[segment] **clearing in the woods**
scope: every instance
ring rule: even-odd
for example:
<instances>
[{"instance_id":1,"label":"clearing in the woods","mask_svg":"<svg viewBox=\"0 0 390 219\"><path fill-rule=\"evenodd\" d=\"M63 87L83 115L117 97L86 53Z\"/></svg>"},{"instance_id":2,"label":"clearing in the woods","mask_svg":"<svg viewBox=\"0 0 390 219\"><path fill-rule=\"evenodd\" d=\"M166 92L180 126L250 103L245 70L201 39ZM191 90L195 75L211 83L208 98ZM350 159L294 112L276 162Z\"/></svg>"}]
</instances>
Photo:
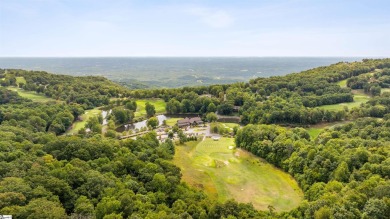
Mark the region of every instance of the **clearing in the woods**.
<instances>
[{"instance_id":1,"label":"clearing in the woods","mask_svg":"<svg viewBox=\"0 0 390 219\"><path fill-rule=\"evenodd\" d=\"M384 92L389 92L390 94L390 88L382 88L381 91L382 95Z\"/></svg>"},{"instance_id":2,"label":"clearing in the woods","mask_svg":"<svg viewBox=\"0 0 390 219\"><path fill-rule=\"evenodd\" d=\"M207 138L202 141L194 142L189 142L184 145L180 145L176 147L176 153L174 159L174 163L181 168L183 176L182 179L189 184L202 190L212 198L216 199L222 202L231 199L246 203L252 202L255 208L262 210L268 210L269 205L273 206L276 211L288 211L298 206L303 198L303 194L296 181L290 175L246 151L234 148L234 139L221 137L217 142L211 138Z\"/></svg>"},{"instance_id":3,"label":"clearing in the woods","mask_svg":"<svg viewBox=\"0 0 390 219\"><path fill-rule=\"evenodd\" d=\"M98 116L100 115L102 111L100 109L96 108L90 110L86 110L84 114L80 116L80 120L77 121L73 123L71 127L67 132L67 134L74 134L78 133L79 130L85 127L86 123L88 120L90 118L94 116Z\"/></svg>"},{"instance_id":4,"label":"clearing in the woods","mask_svg":"<svg viewBox=\"0 0 390 219\"><path fill-rule=\"evenodd\" d=\"M20 88L14 87L7 87L8 90L14 91L18 93L19 95L20 96L31 100L34 102L40 102L57 101L53 99L45 96L43 94L39 94L34 91L26 91Z\"/></svg>"},{"instance_id":5,"label":"clearing in the woods","mask_svg":"<svg viewBox=\"0 0 390 219\"><path fill-rule=\"evenodd\" d=\"M337 126L343 125L348 123L352 121L336 121L338 122L322 123L314 125L311 125L307 130L312 139L314 139L325 129L331 129Z\"/></svg>"},{"instance_id":6,"label":"clearing in the woods","mask_svg":"<svg viewBox=\"0 0 390 219\"><path fill-rule=\"evenodd\" d=\"M136 100L137 105L137 109L135 113L135 117L141 117L146 116L146 112L145 107L146 102L148 102L154 106L157 114L165 113L166 111L165 106L166 108L166 103L161 99L144 99L140 100Z\"/></svg>"},{"instance_id":7,"label":"clearing in the woods","mask_svg":"<svg viewBox=\"0 0 390 219\"><path fill-rule=\"evenodd\" d=\"M353 90L352 93L354 94L353 99L354 97L354 101L352 102L348 102L330 105L325 105L318 107L325 110L327 110L336 111L345 109L344 108L344 107L348 107L348 109L350 109L354 107L358 107L361 105L359 104L366 103L370 98L370 96L364 93L363 90Z\"/></svg>"},{"instance_id":8,"label":"clearing in the woods","mask_svg":"<svg viewBox=\"0 0 390 219\"><path fill-rule=\"evenodd\" d=\"M170 117L166 120L166 124L169 126L173 126L178 123L177 122L177 121L184 118L185 117Z\"/></svg>"}]
</instances>

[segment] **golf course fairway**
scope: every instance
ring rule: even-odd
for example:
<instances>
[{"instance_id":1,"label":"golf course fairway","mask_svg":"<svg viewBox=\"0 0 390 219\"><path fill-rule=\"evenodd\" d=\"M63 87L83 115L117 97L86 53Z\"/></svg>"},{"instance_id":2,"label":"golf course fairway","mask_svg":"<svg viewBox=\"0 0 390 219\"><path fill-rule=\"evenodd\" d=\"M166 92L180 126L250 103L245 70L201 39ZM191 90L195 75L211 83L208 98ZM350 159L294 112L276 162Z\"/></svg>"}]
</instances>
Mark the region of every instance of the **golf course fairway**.
<instances>
[{"instance_id":1,"label":"golf course fairway","mask_svg":"<svg viewBox=\"0 0 390 219\"><path fill-rule=\"evenodd\" d=\"M210 197L222 202L230 199L234 199L239 202L247 203L251 202L256 209L263 210L268 210L268 206L273 206L276 211L288 211L298 206L303 198L303 193L294 179L288 174L244 150L234 148L234 138L222 138L217 141L207 138L203 140L195 142L188 142L184 145L176 146L176 151L173 163L180 167L183 175L182 180L195 187L204 191Z\"/></svg>"}]
</instances>

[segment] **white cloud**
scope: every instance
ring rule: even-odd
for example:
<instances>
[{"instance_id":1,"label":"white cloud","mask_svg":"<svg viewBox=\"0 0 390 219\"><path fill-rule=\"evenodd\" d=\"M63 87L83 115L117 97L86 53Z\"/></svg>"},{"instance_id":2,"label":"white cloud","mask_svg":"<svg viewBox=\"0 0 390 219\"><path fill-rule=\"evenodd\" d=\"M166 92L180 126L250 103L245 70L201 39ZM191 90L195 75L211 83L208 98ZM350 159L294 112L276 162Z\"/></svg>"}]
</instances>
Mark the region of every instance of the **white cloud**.
<instances>
[{"instance_id":1,"label":"white cloud","mask_svg":"<svg viewBox=\"0 0 390 219\"><path fill-rule=\"evenodd\" d=\"M228 27L233 24L234 20L232 16L230 14L223 10L215 10L207 8L192 8L189 10L190 14L194 15L200 18L201 21L207 25L214 28L224 28Z\"/></svg>"}]
</instances>

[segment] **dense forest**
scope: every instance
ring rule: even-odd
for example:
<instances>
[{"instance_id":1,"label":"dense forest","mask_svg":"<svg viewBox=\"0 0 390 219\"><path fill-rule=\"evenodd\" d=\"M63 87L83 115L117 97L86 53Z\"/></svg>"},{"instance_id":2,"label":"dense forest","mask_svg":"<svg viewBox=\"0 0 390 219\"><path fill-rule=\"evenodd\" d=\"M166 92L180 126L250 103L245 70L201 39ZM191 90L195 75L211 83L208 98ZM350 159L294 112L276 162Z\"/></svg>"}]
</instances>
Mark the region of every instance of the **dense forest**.
<instances>
[{"instance_id":1,"label":"dense forest","mask_svg":"<svg viewBox=\"0 0 390 219\"><path fill-rule=\"evenodd\" d=\"M68 103L77 103L81 105L85 108L91 108L109 103L109 97L119 97L120 95L125 93L125 89L119 85L112 82L103 77L75 77L63 75L50 74L46 72L17 70L12 69L6 70L2 70L0 70L0 78L3 78L0 84L3 86L18 86L29 91L35 91L57 100L62 100ZM26 82L17 82L17 77L23 77Z\"/></svg>"},{"instance_id":2,"label":"dense forest","mask_svg":"<svg viewBox=\"0 0 390 219\"><path fill-rule=\"evenodd\" d=\"M236 141L237 145L263 158L293 175L304 191L307 202L288 214L297 218L311 218L314 214L314 218L387 218L390 214L390 182L388 178L390 174L389 170L390 158L390 119L389 115L382 120L374 119L359 119L355 122L322 132L314 141L310 141L308 133L300 128L289 130L273 125L249 125L238 131Z\"/></svg>"},{"instance_id":3,"label":"dense forest","mask_svg":"<svg viewBox=\"0 0 390 219\"><path fill-rule=\"evenodd\" d=\"M19 218L222 218L390 218L390 92L381 92L390 86L390 59L367 59L360 62L349 63L345 62L278 77L258 78L245 83L169 89L141 90L129 90L102 77L74 77L43 72L11 69L0 69L0 176L0 214L9 214ZM304 192L305 199L299 207L289 212L275 212L270 205L269 211L258 211L249 203L238 203L232 199L223 204L211 199L202 192L181 181L180 169L171 163L175 150L175 142L170 140L160 143L154 131L136 139L119 140L115 135L102 135L102 118L98 116L90 119L83 130L73 136L64 134L87 110L97 107L112 109L113 126L123 124L132 120L137 106L135 99L160 98L166 101L166 114L191 113L201 115L204 120L215 121L218 115L232 115L240 118L243 128L234 130L236 146L244 149L289 173L295 178ZM353 108L343 107L339 110L327 110L320 106L354 102L353 89L362 89L371 99ZM45 102L34 102L8 89L16 86L26 91L33 91L56 100ZM304 127L308 125L325 123L344 120L343 125L323 130L317 137L313 138ZM147 105L147 117L155 115L154 107ZM345 88L337 83L346 79ZM86 128L92 130L86 134Z\"/></svg>"}]
</instances>

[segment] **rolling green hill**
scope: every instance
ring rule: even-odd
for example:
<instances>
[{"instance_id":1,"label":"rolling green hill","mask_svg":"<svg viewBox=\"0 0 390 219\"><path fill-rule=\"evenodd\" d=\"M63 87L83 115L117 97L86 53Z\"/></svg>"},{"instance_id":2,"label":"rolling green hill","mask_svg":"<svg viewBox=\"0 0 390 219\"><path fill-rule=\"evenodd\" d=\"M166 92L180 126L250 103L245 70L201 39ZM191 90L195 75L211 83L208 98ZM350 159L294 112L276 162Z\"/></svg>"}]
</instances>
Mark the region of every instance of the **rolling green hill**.
<instances>
[{"instance_id":1,"label":"rolling green hill","mask_svg":"<svg viewBox=\"0 0 390 219\"><path fill-rule=\"evenodd\" d=\"M359 62L342 62L280 77L256 78L247 82L172 89L129 90L102 77L75 77L51 74L46 72L5 69L0 70L0 213L18 218L211 218L390 218L389 172L390 166L390 94L386 92L390 73L390 59L366 59ZM219 119L240 119L240 125L214 122L227 130L217 142L202 135L211 135L205 127L185 130L174 126L154 130L144 127L141 132L127 129L126 134L115 131L117 127L134 121L134 109L137 117L145 114L144 104L148 101L155 106L157 113L166 113L181 118L198 114L205 123ZM112 112L103 126L99 109ZM68 130L74 135L65 135ZM202 132L201 136L192 134Z\"/></svg>"},{"instance_id":2,"label":"rolling green hill","mask_svg":"<svg viewBox=\"0 0 390 219\"><path fill-rule=\"evenodd\" d=\"M303 194L297 184L292 177L262 160L241 149L233 149L234 145L234 139L230 138L222 138L218 141L208 138L199 142L193 142L177 147L173 163L182 169L183 180L193 186L204 191L211 197L220 201L224 202L230 199L234 199L240 202L251 203L259 210L268 210L268 206L273 206L278 211L287 211L292 209L299 205L302 200Z\"/></svg>"}]
</instances>

